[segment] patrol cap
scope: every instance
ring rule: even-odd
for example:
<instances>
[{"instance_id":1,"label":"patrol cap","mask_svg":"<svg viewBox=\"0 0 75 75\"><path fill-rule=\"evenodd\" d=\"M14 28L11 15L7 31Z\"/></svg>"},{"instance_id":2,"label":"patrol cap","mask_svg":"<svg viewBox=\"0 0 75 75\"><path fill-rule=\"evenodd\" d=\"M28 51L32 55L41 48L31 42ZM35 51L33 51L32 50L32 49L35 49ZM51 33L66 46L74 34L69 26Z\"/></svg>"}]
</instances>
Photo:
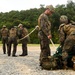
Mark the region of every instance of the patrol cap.
<instances>
[{"instance_id":1,"label":"patrol cap","mask_svg":"<svg viewBox=\"0 0 75 75\"><path fill-rule=\"evenodd\" d=\"M47 4L46 9L50 9L51 12L54 12L54 8L53 5L48 5Z\"/></svg>"},{"instance_id":2,"label":"patrol cap","mask_svg":"<svg viewBox=\"0 0 75 75\"><path fill-rule=\"evenodd\" d=\"M21 23L18 25L18 27L23 26Z\"/></svg>"},{"instance_id":3,"label":"patrol cap","mask_svg":"<svg viewBox=\"0 0 75 75\"><path fill-rule=\"evenodd\" d=\"M7 26L3 25L3 29L4 28Z\"/></svg>"},{"instance_id":4,"label":"patrol cap","mask_svg":"<svg viewBox=\"0 0 75 75\"><path fill-rule=\"evenodd\" d=\"M63 23L68 23L68 17L66 15L62 15L61 17L60 15L60 22Z\"/></svg>"}]
</instances>

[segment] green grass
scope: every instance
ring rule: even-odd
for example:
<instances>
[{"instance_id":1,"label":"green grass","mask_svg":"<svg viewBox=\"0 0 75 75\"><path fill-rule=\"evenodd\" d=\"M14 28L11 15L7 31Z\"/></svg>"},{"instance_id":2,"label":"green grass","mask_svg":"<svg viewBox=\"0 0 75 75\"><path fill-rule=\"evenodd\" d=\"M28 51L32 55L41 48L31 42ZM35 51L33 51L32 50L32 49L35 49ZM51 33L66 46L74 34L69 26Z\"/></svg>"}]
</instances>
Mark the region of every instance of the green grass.
<instances>
[{"instance_id":1,"label":"green grass","mask_svg":"<svg viewBox=\"0 0 75 75\"><path fill-rule=\"evenodd\" d=\"M54 44L55 46L59 46L59 44ZM51 43L50 46L53 46Z\"/></svg>"},{"instance_id":2,"label":"green grass","mask_svg":"<svg viewBox=\"0 0 75 75\"><path fill-rule=\"evenodd\" d=\"M37 46L40 46L40 44L28 44L28 46L35 46L33 47ZM58 44L54 44L56 47L60 45ZM18 44L18 46L21 46L23 44ZM49 45L53 47L53 45L51 44ZM0 45L1 46L2 46L1 42Z\"/></svg>"},{"instance_id":3,"label":"green grass","mask_svg":"<svg viewBox=\"0 0 75 75\"><path fill-rule=\"evenodd\" d=\"M40 46L40 44L28 44L28 46ZM54 44L56 47L60 45L58 44ZM51 44L49 45L53 47L53 45Z\"/></svg>"},{"instance_id":4,"label":"green grass","mask_svg":"<svg viewBox=\"0 0 75 75\"><path fill-rule=\"evenodd\" d=\"M40 46L40 44L26 44L29 46ZM18 46L21 46L23 44L18 44Z\"/></svg>"}]
</instances>

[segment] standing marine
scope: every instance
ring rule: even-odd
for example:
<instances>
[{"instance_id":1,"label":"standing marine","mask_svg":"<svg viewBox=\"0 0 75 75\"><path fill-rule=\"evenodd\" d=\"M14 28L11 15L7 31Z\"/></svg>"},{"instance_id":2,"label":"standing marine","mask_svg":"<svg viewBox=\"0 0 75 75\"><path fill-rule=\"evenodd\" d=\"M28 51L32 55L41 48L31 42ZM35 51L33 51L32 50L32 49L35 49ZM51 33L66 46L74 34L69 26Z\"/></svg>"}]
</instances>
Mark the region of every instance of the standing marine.
<instances>
[{"instance_id":1,"label":"standing marine","mask_svg":"<svg viewBox=\"0 0 75 75\"><path fill-rule=\"evenodd\" d=\"M0 33L1 33L2 42L3 46L3 54L6 54L6 49L8 53L8 34L9 36L8 32L9 32L8 28L4 25L3 26Z\"/></svg>"},{"instance_id":2,"label":"standing marine","mask_svg":"<svg viewBox=\"0 0 75 75\"><path fill-rule=\"evenodd\" d=\"M18 33L19 39L25 38L22 40L21 39L22 47L22 54L19 56L24 56L28 55L27 45L28 41L28 37L24 38L28 33L28 30L24 27L23 26L21 23L18 25Z\"/></svg>"},{"instance_id":3,"label":"standing marine","mask_svg":"<svg viewBox=\"0 0 75 75\"><path fill-rule=\"evenodd\" d=\"M51 37L52 39L51 30L51 22L49 20L48 16L51 16L54 12L54 7L52 5L48 5L47 4L46 9L39 17L38 20L39 30L38 35L40 42L41 53L40 54L40 67L42 64L42 59L45 57L47 57L51 55L51 51L49 45Z\"/></svg>"},{"instance_id":4,"label":"standing marine","mask_svg":"<svg viewBox=\"0 0 75 75\"><path fill-rule=\"evenodd\" d=\"M13 57L18 57L16 56L17 46L17 31L13 26L9 31L8 44L8 56L10 56L11 54L11 48L13 44L13 48L12 55Z\"/></svg>"}]
</instances>

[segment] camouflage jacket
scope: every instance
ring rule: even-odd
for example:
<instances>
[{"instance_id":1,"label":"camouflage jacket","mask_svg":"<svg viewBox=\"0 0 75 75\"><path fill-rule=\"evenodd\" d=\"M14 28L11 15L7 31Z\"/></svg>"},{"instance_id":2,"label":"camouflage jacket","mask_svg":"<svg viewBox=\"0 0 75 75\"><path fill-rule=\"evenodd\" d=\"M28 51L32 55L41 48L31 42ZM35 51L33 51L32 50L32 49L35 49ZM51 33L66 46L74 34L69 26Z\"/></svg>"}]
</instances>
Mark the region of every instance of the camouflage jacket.
<instances>
[{"instance_id":1,"label":"camouflage jacket","mask_svg":"<svg viewBox=\"0 0 75 75\"><path fill-rule=\"evenodd\" d=\"M28 30L25 28L20 29L19 27L18 31L18 35L19 39L23 38L24 37L28 34ZM24 39L25 40L30 41L30 40L29 36Z\"/></svg>"},{"instance_id":2,"label":"camouflage jacket","mask_svg":"<svg viewBox=\"0 0 75 75\"><path fill-rule=\"evenodd\" d=\"M48 16L44 13L43 13L39 16L38 20L39 30L42 30L46 36L50 35L51 33L51 24L49 20L48 21Z\"/></svg>"},{"instance_id":3,"label":"camouflage jacket","mask_svg":"<svg viewBox=\"0 0 75 75\"><path fill-rule=\"evenodd\" d=\"M71 24L66 24L68 25L64 24L61 24L59 27L59 40L60 42L64 42L66 38L70 35L75 34L75 26Z\"/></svg>"},{"instance_id":4,"label":"camouflage jacket","mask_svg":"<svg viewBox=\"0 0 75 75\"><path fill-rule=\"evenodd\" d=\"M8 32L10 31L6 28L2 28L0 32L2 37L8 37Z\"/></svg>"},{"instance_id":5,"label":"camouflage jacket","mask_svg":"<svg viewBox=\"0 0 75 75\"><path fill-rule=\"evenodd\" d=\"M17 30L15 28L11 28L9 32L9 37L16 37L17 35Z\"/></svg>"},{"instance_id":6,"label":"camouflage jacket","mask_svg":"<svg viewBox=\"0 0 75 75\"><path fill-rule=\"evenodd\" d=\"M21 28L23 29L18 29L18 35L22 36L20 37L22 38L28 34L28 30L25 28Z\"/></svg>"}]
</instances>

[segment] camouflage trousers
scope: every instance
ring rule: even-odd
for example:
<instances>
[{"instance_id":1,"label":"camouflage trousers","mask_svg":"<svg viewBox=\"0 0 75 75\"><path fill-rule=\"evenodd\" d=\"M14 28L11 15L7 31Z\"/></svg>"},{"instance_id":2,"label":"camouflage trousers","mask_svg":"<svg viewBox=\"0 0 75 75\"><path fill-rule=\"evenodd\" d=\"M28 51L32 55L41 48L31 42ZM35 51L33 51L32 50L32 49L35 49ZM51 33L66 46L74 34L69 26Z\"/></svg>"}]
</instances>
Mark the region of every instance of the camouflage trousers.
<instances>
[{"instance_id":1,"label":"camouflage trousers","mask_svg":"<svg viewBox=\"0 0 75 75\"><path fill-rule=\"evenodd\" d=\"M67 64L67 60L69 55L67 54L72 51L72 49L75 44L75 35L69 35L66 39L64 43L64 44L62 52L62 57L63 63Z\"/></svg>"},{"instance_id":2,"label":"camouflage trousers","mask_svg":"<svg viewBox=\"0 0 75 75\"><path fill-rule=\"evenodd\" d=\"M2 37L2 41L3 47L3 53L6 54L6 49L8 53L8 37Z\"/></svg>"},{"instance_id":3,"label":"camouflage trousers","mask_svg":"<svg viewBox=\"0 0 75 75\"><path fill-rule=\"evenodd\" d=\"M10 56L11 54L11 47L13 43L13 49L12 56L14 56L16 54L17 46L17 38L15 37L9 37L8 40L8 56Z\"/></svg>"},{"instance_id":4,"label":"camouflage trousers","mask_svg":"<svg viewBox=\"0 0 75 75\"><path fill-rule=\"evenodd\" d=\"M49 45L50 41L49 40L45 34L41 32L42 33L38 33L40 34L40 39L39 37L40 41L40 46L41 50L40 57L40 63L42 60L42 58L47 57L51 55L51 53Z\"/></svg>"},{"instance_id":5,"label":"camouflage trousers","mask_svg":"<svg viewBox=\"0 0 75 75\"><path fill-rule=\"evenodd\" d=\"M27 44L27 42L26 41L22 41L22 55L28 55Z\"/></svg>"}]
</instances>

